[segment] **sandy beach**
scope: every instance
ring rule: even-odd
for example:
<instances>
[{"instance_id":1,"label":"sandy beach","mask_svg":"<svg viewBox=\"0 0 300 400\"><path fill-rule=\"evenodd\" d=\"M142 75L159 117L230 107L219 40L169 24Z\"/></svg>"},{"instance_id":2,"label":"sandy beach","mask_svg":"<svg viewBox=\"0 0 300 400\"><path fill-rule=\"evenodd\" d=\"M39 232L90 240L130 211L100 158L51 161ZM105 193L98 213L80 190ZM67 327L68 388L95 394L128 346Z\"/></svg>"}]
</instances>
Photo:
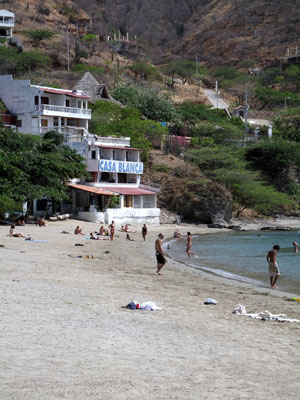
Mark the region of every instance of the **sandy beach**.
<instances>
[{"instance_id":1,"label":"sandy beach","mask_svg":"<svg viewBox=\"0 0 300 400\"><path fill-rule=\"evenodd\" d=\"M136 241L125 241L125 233L116 231L117 236L114 241L85 240L90 232L100 228L97 224L69 220L49 223L46 228L33 225L16 228L16 232L22 232L38 241L29 242L21 238L8 238L8 226L0 226L0 257L1 312L0 333L1 362L0 371L0 400L32 400L157 399L299 399L300 387L299 359L300 323L264 321L231 314L236 304L243 304L249 312L269 311L275 314L286 314L291 318L300 319L300 303L287 301L287 294L216 277L169 260L163 270L164 276L155 275L156 263L153 243L160 231L167 237L172 236L175 227L171 225L149 226L146 243L141 239L141 225L129 227L138 232L130 234ZM155 301L162 311L134 311L124 308L132 299L141 302ZM204 233L218 230L184 225L179 227L181 232ZM209 296L219 301L217 306L206 306L204 301ZM81 225L86 236L73 235L73 231L77 224ZM94 258L75 258L92 254Z\"/></svg>"}]
</instances>

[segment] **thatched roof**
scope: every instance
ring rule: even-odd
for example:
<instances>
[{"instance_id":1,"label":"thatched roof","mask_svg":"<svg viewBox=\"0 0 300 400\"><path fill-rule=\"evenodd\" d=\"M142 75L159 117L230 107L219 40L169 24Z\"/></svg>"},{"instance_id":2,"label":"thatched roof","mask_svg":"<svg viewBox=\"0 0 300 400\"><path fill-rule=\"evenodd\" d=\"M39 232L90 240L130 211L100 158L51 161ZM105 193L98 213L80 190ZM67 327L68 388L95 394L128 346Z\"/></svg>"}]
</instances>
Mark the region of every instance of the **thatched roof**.
<instances>
[{"instance_id":1,"label":"thatched roof","mask_svg":"<svg viewBox=\"0 0 300 400\"><path fill-rule=\"evenodd\" d=\"M92 74L89 71L84 73L84 74L78 82L74 85L73 90L80 90L84 93L90 96L90 101L93 102L100 100L106 101L113 102L120 105L120 103L114 99L113 98L109 93L107 88L104 84L100 84Z\"/></svg>"}]
</instances>

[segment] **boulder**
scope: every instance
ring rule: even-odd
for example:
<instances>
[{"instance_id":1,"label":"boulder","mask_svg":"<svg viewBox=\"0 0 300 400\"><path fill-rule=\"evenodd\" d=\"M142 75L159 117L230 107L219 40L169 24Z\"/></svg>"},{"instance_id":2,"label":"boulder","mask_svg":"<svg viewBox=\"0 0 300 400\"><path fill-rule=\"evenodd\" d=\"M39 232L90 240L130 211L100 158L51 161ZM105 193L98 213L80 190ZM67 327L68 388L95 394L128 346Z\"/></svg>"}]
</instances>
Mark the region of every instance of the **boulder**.
<instances>
[{"instance_id":1,"label":"boulder","mask_svg":"<svg viewBox=\"0 0 300 400\"><path fill-rule=\"evenodd\" d=\"M227 227L227 222L229 222L232 217L232 199L230 193L220 184L209 182L210 183L199 185L189 185L181 195L177 197L178 211L186 220L194 220L192 221L206 224L216 224L220 227Z\"/></svg>"}]
</instances>

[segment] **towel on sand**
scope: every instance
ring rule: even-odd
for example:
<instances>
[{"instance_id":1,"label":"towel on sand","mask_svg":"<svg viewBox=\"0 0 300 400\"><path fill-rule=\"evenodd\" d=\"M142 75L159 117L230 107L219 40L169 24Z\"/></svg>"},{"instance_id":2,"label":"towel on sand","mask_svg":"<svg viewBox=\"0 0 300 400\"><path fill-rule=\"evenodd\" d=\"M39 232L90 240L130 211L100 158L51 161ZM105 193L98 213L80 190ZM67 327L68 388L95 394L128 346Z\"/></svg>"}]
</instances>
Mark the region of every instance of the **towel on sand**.
<instances>
[{"instance_id":1,"label":"towel on sand","mask_svg":"<svg viewBox=\"0 0 300 400\"><path fill-rule=\"evenodd\" d=\"M300 322L300 320L294 319L284 318L287 316L284 314L279 314L277 315L273 314L266 310L262 312L258 313L247 313L246 310L245 306L239 304L234 308L233 313L234 314L241 315L245 315L251 318L258 319L266 321L290 322Z\"/></svg>"}]
</instances>

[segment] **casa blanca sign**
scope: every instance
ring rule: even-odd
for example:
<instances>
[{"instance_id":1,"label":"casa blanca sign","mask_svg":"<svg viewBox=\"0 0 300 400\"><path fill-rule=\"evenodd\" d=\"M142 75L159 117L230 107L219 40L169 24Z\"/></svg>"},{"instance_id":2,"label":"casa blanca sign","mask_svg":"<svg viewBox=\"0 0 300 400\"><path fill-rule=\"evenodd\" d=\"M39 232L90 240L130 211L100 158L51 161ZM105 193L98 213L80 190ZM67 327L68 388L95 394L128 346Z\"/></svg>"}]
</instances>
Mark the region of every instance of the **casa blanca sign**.
<instances>
[{"instance_id":1,"label":"casa blanca sign","mask_svg":"<svg viewBox=\"0 0 300 400\"><path fill-rule=\"evenodd\" d=\"M142 174L143 172L143 163L139 162L131 162L112 160L101 160L99 166L99 170L102 172L110 172L123 173L138 174Z\"/></svg>"}]
</instances>

